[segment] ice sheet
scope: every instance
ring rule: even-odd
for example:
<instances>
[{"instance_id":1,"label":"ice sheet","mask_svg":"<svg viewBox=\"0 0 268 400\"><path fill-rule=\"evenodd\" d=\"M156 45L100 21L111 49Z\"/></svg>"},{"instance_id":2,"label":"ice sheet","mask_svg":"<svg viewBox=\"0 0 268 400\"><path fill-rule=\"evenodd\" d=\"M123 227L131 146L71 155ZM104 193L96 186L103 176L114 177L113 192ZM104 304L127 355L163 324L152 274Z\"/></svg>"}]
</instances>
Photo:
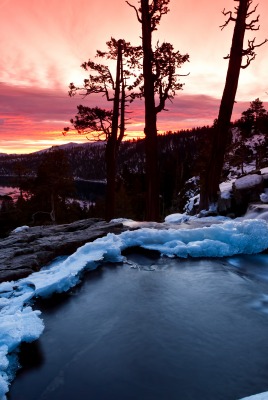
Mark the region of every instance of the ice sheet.
<instances>
[{"instance_id":1,"label":"ice sheet","mask_svg":"<svg viewBox=\"0 0 268 400\"><path fill-rule=\"evenodd\" d=\"M268 392L262 392L264 393L257 394L252 396L246 397L242 399L239 400L268 400Z\"/></svg>"}]
</instances>

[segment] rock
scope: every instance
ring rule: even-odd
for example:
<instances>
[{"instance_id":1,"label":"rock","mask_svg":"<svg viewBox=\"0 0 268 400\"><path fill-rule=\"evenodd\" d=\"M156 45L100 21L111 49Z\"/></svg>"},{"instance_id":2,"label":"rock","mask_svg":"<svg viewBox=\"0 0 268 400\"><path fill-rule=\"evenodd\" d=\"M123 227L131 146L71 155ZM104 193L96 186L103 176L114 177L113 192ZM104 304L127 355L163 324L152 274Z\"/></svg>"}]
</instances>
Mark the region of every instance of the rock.
<instances>
[{"instance_id":1,"label":"rock","mask_svg":"<svg viewBox=\"0 0 268 400\"><path fill-rule=\"evenodd\" d=\"M249 174L236 180L233 185L233 189L234 211L236 216L240 216L245 214L247 210L249 204L260 201L260 195L264 189L264 183L263 176L258 174Z\"/></svg>"},{"instance_id":2,"label":"rock","mask_svg":"<svg viewBox=\"0 0 268 400\"><path fill-rule=\"evenodd\" d=\"M261 186L259 185L263 186L263 179L262 175L258 174L250 174L248 175L247 175L237 179L236 180L234 183L234 188L237 190L243 190L255 188Z\"/></svg>"},{"instance_id":3,"label":"rock","mask_svg":"<svg viewBox=\"0 0 268 400\"><path fill-rule=\"evenodd\" d=\"M55 258L59 256L66 256L72 254L80 247L86 243L94 240L105 235L110 232L115 233L120 233L129 228L125 228L122 223L114 222L106 222L100 219L87 219L68 224L30 227L29 229L13 233L8 237L0 240L0 282L11 280L15 280L25 277L49 263Z\"/></svg>"}]
</instances>

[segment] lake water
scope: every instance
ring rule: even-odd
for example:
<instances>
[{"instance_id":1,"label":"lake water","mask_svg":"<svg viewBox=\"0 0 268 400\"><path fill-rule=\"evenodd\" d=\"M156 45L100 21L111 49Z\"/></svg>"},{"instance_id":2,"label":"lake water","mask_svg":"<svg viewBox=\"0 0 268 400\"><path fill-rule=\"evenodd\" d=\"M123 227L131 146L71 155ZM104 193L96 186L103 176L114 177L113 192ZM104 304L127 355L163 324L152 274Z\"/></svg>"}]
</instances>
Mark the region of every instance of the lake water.
<instances>
[{"instance_id":1,"label":"lake water","mask_svg":"<svg viewBox=\"0 0 268 400\"><path fill-rule=\"evenodd\" d=\"M75 199L94 202L99 198L103 198L105 195L105 190L106 186L105 182L99 181L92 181L76 180L75 183L76 191L77 191ZM0 176L0 196L9 195L15 201L19 198L20 192L17 179L12 177L4 177Z\"/></svg>"},{"instance_id":2,"label":"lake water","mask_svg":"<svg viewBox=\"0 0 268 400\"><path fill-rule=\"evenodd\" d=\"M0 175L0 196L4 196L7 195L11 197L15 201L17 200L20 194L20 192L17 181L15 178L9 177L1 177Z\"/></svg>"},{"instance_id":3,"label":"lake water","mask_svg":"<svg viewBox=\"0 0 268 400\"><path fill-rule=\"evenodd\" d=\"M223 260L184 260L152 257L154 255L131 253L126 256L132 264L111 265L106 264L94 271L87 273L83 282L69 293L38 302L37 308L41 309L46 329L37 342L22 346L21 359L22 368L11 386L9 400L69 400L74 399L109 400L234 400L268 390L268 255L234 257Z\"/></svg>"}]
</instances>

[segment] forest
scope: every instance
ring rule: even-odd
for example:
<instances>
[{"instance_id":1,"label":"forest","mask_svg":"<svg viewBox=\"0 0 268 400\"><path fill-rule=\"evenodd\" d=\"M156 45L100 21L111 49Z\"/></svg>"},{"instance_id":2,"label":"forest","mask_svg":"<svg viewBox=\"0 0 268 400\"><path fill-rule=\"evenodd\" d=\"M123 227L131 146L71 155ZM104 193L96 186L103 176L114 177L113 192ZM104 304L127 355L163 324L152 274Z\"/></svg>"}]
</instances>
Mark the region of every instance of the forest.
<instances>
[{"instance_id":1,"label":"forest","mask_svg":"<svg viewBox=\"0 0 268 400\"><path fill-rule=\"evenodd\" d=\"M78 180L106 182L105 159L105 143L99 142L93 143L89 142L82 145L68 146L63 149L56 147L46 151L23 155L1 155L0 160L0 175L15 178L21 194L15 203L10 196L3 196L0 212L1 228L1 236L5 235L17 226L50 223L66 223L89 217L105 217L105 198L104 193L97 194L93 202L78 200L75 182ZM175 212L186 212L188 199L200 193L200 186L206 170L208 160L207 154L217 121L212 125L174 132L168 132L158 136L158 149L160 193L160 218L162 219L168 214ZM220 181L225 181L268 166L268 113L260 99L254 99L236 122L232 123ZM116 199L115 216L141 220L145 219L146 174L145 157L145 139L130 141L123 141L119 148L115 193Z\"/></svg>"},{"instance_id":2,"label":"forest","mask_svg":"<svg viewBox=\"0 0 268 400\"><path fill-rule=\"evenodd\" d=\"M105 51L97 50L95 58L83 62L81 68L89 74L81 87L72 82L69 85L69 97L80 94L84 98L93 94L104 97L111 107L105 109L98 106L90 107L80 104L74 117L70 119L70 126L63 128L63 133L67 138L69 131L84 135L91 141L83 146L69 146L68 151L54 148L47 152L33 153L32 155L15 157L1 155L0 160L0 175L16 175L20 194L15 205L12 198L4 197L1 202L0 216L4 235L16 224L62 223L92 216L100 216L108 221L116 217L123 217L151 221L161 221L167 213L187 211L187 203L191 197L200 194L194 212L217 210L220 195L219 184L225 180L265 166L267 162L267 111L259 98L253 100L237 121L231 121L241 69L247 68L256 57L256 50L268 41L256 43L255 39L249 40L245 48L244 39L246 31L259 31L259 18L252 0L241 0L233 11L222 10L225 20L221 29L232 23L234 27L230 53L224 58L228 60L227 74L218 114L212 126L199 127L160 135L157 128L158 113L165 112L168 101L172 101L185 84L180 80L188 75L179 73L182 66L190 61L190 56L174 49L172 43L155 41L155 34L163 17L169 12L169 0L151 1L140 1L138 7L126 1L127 5L132 9L141 28L141 46L133 46L125 40L112 38L107 42ZM144 139L127 142L127 126L132 102L138 99L144 100ZM99 196L89 203L74 200L76 188L75 182L79 179L105 181L105 195Z\"/></svg>"}]
</instances>

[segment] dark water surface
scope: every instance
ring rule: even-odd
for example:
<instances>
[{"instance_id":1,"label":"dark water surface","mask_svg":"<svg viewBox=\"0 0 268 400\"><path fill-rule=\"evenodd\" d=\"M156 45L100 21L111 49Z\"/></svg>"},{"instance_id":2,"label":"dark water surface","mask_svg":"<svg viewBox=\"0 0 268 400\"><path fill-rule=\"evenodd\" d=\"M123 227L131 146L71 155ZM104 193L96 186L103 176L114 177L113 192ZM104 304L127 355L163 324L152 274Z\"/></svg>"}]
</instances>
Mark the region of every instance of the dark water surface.
<instances>
[{"instance_id":1,"label":"dark water surface","mask_svg":"<svg viewBox=\"0 0 268 400\"><path fill-rule=\"evenodd\" d=\"M46 327L44 333L37 342L23 347L21 361L24 365L11 386L9 400L69 400L73 399L108 400L236 400L242 397L268 390L268 320L267 281L248 271L251 267L243 268L246 258L236 258L231 264L226 260L207 260L183 261L176 259L155 259L142 255L127 255L130 260L139 262L139 268L128 265L106 265L88 274L82 284L69 293L38 303ZM250 262L254 270L254 260L258 259L253 257ZM268 268L267 257L264 263L264 270Z\"/></svg>"},{"instance_id":2,"label":"dark water surface","mask_svg":"<svg viewBox=\"0 0 268 400\"><path fill-rule=\"evenodd\" d=\"M76 193L74 196L74 200L86 200L95 201L100 198L103 198L105 195L106 186L105 182L99 181L75 180L74 183L75 183ZM4 176L0 176L0 195L9 195L16 201L20 193L19 185L19 181L16 177Z\"/></svg>"}]
</instances>

